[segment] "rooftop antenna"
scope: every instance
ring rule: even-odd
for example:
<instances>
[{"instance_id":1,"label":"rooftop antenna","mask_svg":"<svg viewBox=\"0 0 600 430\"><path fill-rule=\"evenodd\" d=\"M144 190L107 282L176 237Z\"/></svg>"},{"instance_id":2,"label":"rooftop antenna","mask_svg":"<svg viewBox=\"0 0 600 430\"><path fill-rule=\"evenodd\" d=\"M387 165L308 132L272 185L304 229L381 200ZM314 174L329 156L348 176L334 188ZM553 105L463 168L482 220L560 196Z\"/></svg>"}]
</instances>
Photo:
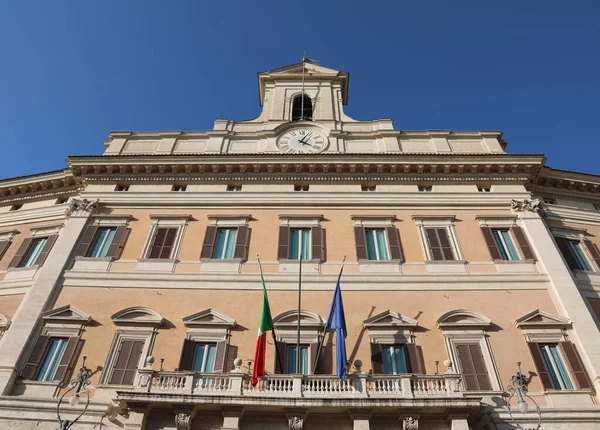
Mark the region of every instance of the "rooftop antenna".
<instances>
[{"instance_id":1,"label":"rooftop antenna","mask_svg":"<svg viewBox=\"0 0 600 430\"><path fill-rule=\"evenodd\" d=\"M301 107L301 111L300 120L303 121L305 120L304 115L304 109L305 83L305 67L306 63L314 64L320 62L317 60L315 60L308 57L306 52L305 50L303 55L302 62L302 86Z\"/></svg>"}]
</instances>

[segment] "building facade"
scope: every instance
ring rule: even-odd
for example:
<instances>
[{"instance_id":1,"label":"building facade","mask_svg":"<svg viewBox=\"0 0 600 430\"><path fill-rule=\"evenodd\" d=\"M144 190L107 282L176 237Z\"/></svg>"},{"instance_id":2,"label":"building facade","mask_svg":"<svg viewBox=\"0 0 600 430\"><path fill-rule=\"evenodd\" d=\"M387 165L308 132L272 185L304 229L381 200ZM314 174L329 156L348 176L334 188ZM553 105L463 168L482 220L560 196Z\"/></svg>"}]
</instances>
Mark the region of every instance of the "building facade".
<instances>
[{"instance_id":1,"label":"building facade","mask_svg":"<svg viewBox=\"0 0 600 430\"><path fill-rule=\"evenodd\" d=\"M358 121L343 114L349 95L349 74L313 64L300 63L258 74L260 116L249 121L216 120L213 129L201 132L110 132L103 155L71 156L64 170L0 181L0 429L55 429L57 401L84 362L92 370L89 408L73 428L170 429L504 429L536 426L538 417L533 401L541 407L542 429L600 428L600 408L596 405L600 386L600 176L547 168L543 154L509 153L500 131L395 130L391 120ZM322 332L343 260L342 290L347 328L348 379L335 377L335 335ZM276 331L267 346L267 373L254 388L250 383L262 295L258 256L261 263ZM518 361L527 380L529 411L509 413L504 400ZM64 405L63 417L75 418L84 405ZM297 313L300 256L302 260L302 306ZM302 344L296 346L298 317ZM321 338L320 366L315 366Z\"/></svg>"}]
</instances>

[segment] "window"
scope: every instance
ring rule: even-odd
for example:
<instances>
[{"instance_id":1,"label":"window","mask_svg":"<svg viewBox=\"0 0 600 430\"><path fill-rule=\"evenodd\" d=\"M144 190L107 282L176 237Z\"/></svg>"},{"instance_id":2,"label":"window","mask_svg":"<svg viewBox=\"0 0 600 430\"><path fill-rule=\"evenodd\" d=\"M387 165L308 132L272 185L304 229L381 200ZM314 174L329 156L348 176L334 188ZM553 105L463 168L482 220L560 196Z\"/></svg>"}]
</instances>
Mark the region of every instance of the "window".
<instances>
[{"instance_id":1,"label":"window","mask_svg":"<svg viewBox=\"0 0 600 430\"><path fill-rule=\"evenodd\" d=\"M29 249L21 262L18 267L30 267L36 264L49 238L38 238L33 240Z\"/></svg>"},{"instance_id":2,"label":"window","mask_svg":"<svg viewBox=\"0 0 600 430\"><path fill-rule=\"evenodd\" d=\"M309 185L295 185L294 187L294 191L298 191L302 192L305 191L309 191Z\"/></svg>"},{"instance_id":3,"label":"window","mask_svg":"<svg viewBox=\"0 0 600 430\"><path fill-rule=\"evenodd\" d=\"M157 227L155 230L153 239L147 254L147 259L170 259L172 255L176 239L178 235L179 229L178 227Z\"/></svg>"},{"instance_id":4,"label":"window","mask_svg":"<svg viewBox=\"0 0 600 430\"><path fill-rule=\"evenodd\" d=\"M50 338L45 354L35 378L38 381L53 381L62 358L67 346L68 338Z\"/></svg>"},{"instance_id":5,"label":"window","mask_svg":"<svg viewBox=\"0 0 600 430\"><path fill-rule=\"evenodd\" d=\"M514 242L509 229L493 229L492 232L493 237L502 260L520 260L520 256L514 244Z\"/></svg>"},{"instance_id":6,"label":"window","mask_svg":"<svg viewBox=\"0 0 600 430\"><path fill-rule=\"evenodd\" d=\"M588 240L574 239L568 239L564 237L554 237L562 254L571 270L576 270L593 271L595 270L584 248L584 242L587 249L594 258L597 264L600 258L600 254L594 244Z\"/></svg>"},{"instance_id":7,"label":"window","mask_svg":"<svg viewBox=\"0 0 600 430\"><path fill-rule=\"evenodd\" d=\"M216 344L196 343L192 370L198 372L212 372L214 371L217 348Z\"/></svg>"},{"instance_id":8,"label":"window","mask_svg":"<svg viewBox=\"0 0 600 430\"><path fill-rule=\"evenodd\" d=\"M129 185L125 185L120 184L116 185L115 190L116 191L120 192L124 192L129 191L130 186Z\"/></svg>"},{"instance_id":9,"label":"window","mask_svg":"<svg viewBox=\"0 0 600 430\"><path fill-rule=\"evenodd\" d=\"M551 379L555 389L560 390L566 389L568 390L573 389L573 384L572 384L557 344L538 344L545 367L548 371L550 379Z\"/></svg>"},{"instance_id":10,"label":"window","mask_svg":"<svg viewBox=\"0 0 600 430\"><path fill-rule=\"evenodd\" d=\"M183 192L186 191L187 187L186 185L173 185L172 190L173 191L179 192Z\"/></svg>"},{"instance_id":11,"label":"window","mask_svg":"<svg viewBox=\"0 0 600 430\"><path fill-rule=\"evenodd\" d=\"M297 359L296 353L297 349L297 345L287 345L286 357L287 359L287 365L286 369L288 374L309 374L309 346L300 344L300 372L296 371Z\"/></svg>"},{"instance_id":12,"label":"window","mask_svg":"<svg viewBox=\"0 0 600 430\"><path fill-rule=\"evenodd\" d=\"M467 390L472 391L492 390L490 380L481 347L479 342L475 343L456 343L455 346L457 353L459 365Z\"/></svg>"},{"instance_id":13,"label":"window","mask_svg":"<svg viewBox=\"0 0 600 430\"><path fill-rule=\"evenodd\" d=\"M311 253L311 228L291 228L290 231L290 240L289 259L294 260L299 260L301 255L303 260L309 260L312 258Z\"/></svg>"},{"instance_id":14,"label":"window","mask_svg":"<svg viewBox=\"0 0 600 430\"><path fill-rule=\"evenodd\" d=\"M227 191L230 192L237 192L242 191L242 185L228 185L227 187Z\"/></svg>"},{"instance_id":15,"label":"window","mask_svg":"<svg viewBox=\"0 0 600 430\"><path fill-rule=\"evenodd\" d=\"M307 121L312 121L313 113L312 102L309 96L305 95L298 95L293 98L292 115L292 121L304 120Z\"/></svg>"},{"instance_id":16,"label":"window","mask_svg":"<svg viewBox=\"0 0 600 430\"><path fill-rule=\"evenodd\" d=\"M491 187L489 186L477 186L478 192L491 192Z\"/></svg>"},{"instance_id":17,"label":"window","mask_svg":"<svg viewBox=\"0 0 600 430\"><path fill-rule=\"evenodd\" d=\"M88 255L87 256L91 258L103 258L107 256L110 247L112 243L116 233L117 229L115 226L110 228L99 228L96 233L96 235Z\"/></svg>"},{"instance_id":18,"label":"window","mask_svg":"<svg viewBox=\"0 0 600 430\"><path fill-rule=\"evenodd\" d=\"M385 229L381 228L366 228L365 232L367 251L367 260L389 260L387 241Z\"/></svg>"},{"instance_id":19,"label":"window","mask_svg":"<svg viewBox=\"0 0 600 430\"><path fill-rule=\"evenodd\" d=\"M212 257L214 259L230 259L234 258L234 255L236 244L238 228L219 228L217 231L217 235L213 252Z\"/></svg>"},{"instance_id":20,"label":"window","mask_svg":"<svg viewBox=\"0 0 600 430\"><path fill-rule=\"evenodd\" d=\"M543 198L543 202L546 204L550 205L554 205L556 204L556 200L552 198Z\"/></svg>"},{"instance_id":21,"label":"window","mask_svg":"<svg viewBox=\"0 0 600 430\"><path fill-rule=\"evenodd\" d=\"M55 204L63 204L67 202L68 200L68 198L60 198L56 200Z\"/></svg>"},{"instance_id":22,"label":"window","mask_svg":"<svg viewBox=\"0 0 600 430\"><path fill-rule=\"evenodd\" d=\"M432 192L432 186L418 186L418 191L421 192Z\"/></svg>"},{"instance_id":23,"label":"window","mask_svg":"<svg viewBox=\"0 0 600 430\"><path fill-rule=\"evenodd\" d=\"M23 205L21 204L15 204L10 207L10 211L15 211L21 209Z\"/></svg>"},{"instance_id":24,"label":"window","mask_svg":"<svg viewBox=\"0 0 600 430\"><path fill-rule=\"evenodd\" d=\"M393 345L389 346L382 346L383 374L398 374L409 373L409 369L408 364L405 345Z\"/></svg>"},{"instance_id":25,"label":"window","mask_svg":"<svg viewBox=\"0 0 600 430\"><path fill-rule=\"evenodd\" d=\"M430 254L432 260L455 260L454 254L447 230L446 228L425 228L425 233L427 238L427 242Z\"/></svg>"},{"instance_id":26,"label":"window","mask_svg":"<svg viewBox=\"0 0 600 430\"><path fill-rule=\"evenodd\" d=\"M366 192L375 192L376 190L376 185L361 185L361 191Z\"/></svg>"},{"instance_id":27,"label":"window","mask_svg":"<svg viewBox=\"0 0 600 430\"><path fill-rule=\"evenodd\" d=\"M109 384L120 385L133 385L134 379L141 360L142 353L145 341L141 340L122 338L118 345L117 351L108 382Z\"/></svg>"}]
</instances>

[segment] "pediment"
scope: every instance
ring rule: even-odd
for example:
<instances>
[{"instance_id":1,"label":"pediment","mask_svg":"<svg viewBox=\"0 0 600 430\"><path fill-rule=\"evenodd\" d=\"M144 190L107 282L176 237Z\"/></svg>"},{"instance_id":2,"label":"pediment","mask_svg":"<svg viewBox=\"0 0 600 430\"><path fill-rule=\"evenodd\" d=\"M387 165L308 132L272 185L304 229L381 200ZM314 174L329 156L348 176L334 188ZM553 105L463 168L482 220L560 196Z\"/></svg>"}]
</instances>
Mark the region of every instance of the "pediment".
<instances>
[{"instance_id":1,"label":"pediment","mask_svg":"<svg viewBox=\"0 0 600 430\"><path fill-rule=\"evenodd\" d=\"M134 306L122 310L116 313L111 316L113 323L117 324L128 325L151 326L159 327L164 320L162 316L155 311L146 307L138 306Z\"/></svg>"},{"instance_id":2,"label":"pediment","mask_svg":"<svg viewBox=\"0 0 600 430\"><path fill-rule=\"evenodd\" d=\"M570 319L542 310L537 309L519 318L515 321L515 325L520 328L559 328L564 329L571 325Z\"/></svg>"},{"instance_id":3,"label":"pediment","mask_svg":"<svg viewBox=\"0 0 600 430\"><path fill-rule=\"evenodd\" d=\"M473 311L464 309L456 309L448 312L442 315L436 322L436 326L441 329L477 329L486 330L491 324L491 319L483 315Z\"/></svg>"},{"instance_id":4,"label":"pediment","mask_svg":"<svg viewBox=\"0 0 600 430\"><path fill-rule=\"evenodd\" d=\"M298 317L298 310L290 310L276 316L273 320L274 325L279 328L288 328L297 327ZM301 310L300 313L300 326L306 328L321 328L324 324L323 319L317 314L311 311Z\"/></svg>"},{"instance_id":5,"label":"pediment","mask_svg":"<svg viewBox=\"0 0 600 430\"><path fill-rule=\"evenodd\" d=\"M410 327L414 328L418 325L418 321L400 314L394 311L388 310L369 318L363 321L363 326L366 328L387 328Z\"/></svg>"},{"instance_id":6,"label":"pediment","mask_svg":"<svg viewBox=\"0 0 600 430\"><path fill-rule=\"evenodd\" d=\"M236 324L236 320L218 312L210 308L188 316L182 319L186 327L220 327L233 328Z\"/></svg>"},{"instance_id":7,"label":"pediment","mask_svg":"<svg viewBox=\"0 0 600 430\"><path fill-rule=\"evenodd\" d=\"M267 73L272 76L288 74L302 74L303 69L303 62L299 62L293 64L269 70ZM312 75L316 74L325 75L337 75L340 71L322 66L314 63L308 63L308 62L304 65L305 69L305 72Z\"/></svg>"},{"instance_id":8,"label":"pediment","mask_svg":"<svg viewBox=\"0 0 600 430\"><path fill-rule=\"evenodd\" d=\"M59 322L66 323L76 323L85 324L91 320L91 316L74 306L70 305L66 305L52 310L47 311L42 314L42 319L45 321Z\"/></svg>"}]
</instances>

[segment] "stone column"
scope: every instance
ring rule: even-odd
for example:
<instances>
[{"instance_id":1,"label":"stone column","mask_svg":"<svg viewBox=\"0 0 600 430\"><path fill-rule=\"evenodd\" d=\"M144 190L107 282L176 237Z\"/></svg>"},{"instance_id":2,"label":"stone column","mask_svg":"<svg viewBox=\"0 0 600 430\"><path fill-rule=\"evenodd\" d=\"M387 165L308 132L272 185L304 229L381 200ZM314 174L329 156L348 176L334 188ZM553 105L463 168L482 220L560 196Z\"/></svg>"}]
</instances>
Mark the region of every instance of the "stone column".
<instances>
[{"instance_id":1,"label":"stone column","mask_svg":"<svg viewBox=\"0 0 600 430\"><path fill-rule=\"evenodd\" d=\"M144 430L146 426L146 422L149 414L149 407L144 405L131 405L128 410L128 416L124 426L124 430Z\"/></svg>"},{"instance_id":2,"label":"stone column","mask_svg":"<svg viewBox=\"0 0 600 430\"><path fill-rule=\"evenodd\" d=\"M52 307L57 296L56 291L64 269L90 216L96 209L98 205L97 201L92 202L85 199L74 199L67 213L68 218L64 227L60 230L58 238L43 265L39 270L28 292L23 299L14 317L10 328L4 335L0 344L0 394L5 395L11 392L20 360L27 354L31 345L29 341L32 336L37 334L37 327L41 314Z\"/></svg>"},{"instance_id":3,"label":"stone column","mask_svg":"<svg viewBox=\"0 0 600 430\"><path fill-rule=\"evenodd\" d=\"M370 430L370 418L373 410L367 409L359 409L357 410L350 410L350 414L353 421L353 430Z\"/></svg>"},{"instance_id":4,"label":"stone column","mask_svg":"<svg viewBox=\"0 0 600 430\"><path fill-rule=\"evenodd\" d=\"M599 331L583 297L580 293L572 273L565 262L551 233L540 216L540 204L538 200L520 202L512 200L512 209L518 214L523 228L528 237L530 243L551 281L550 293L554 303L561 315L570 318L573 324L573 329L570 333L571 340L576 344L582 359L592 379L596 392L600 389L600 342L598 342ZM535 303L531 303L532 311L536 307Z\"/></svg>"},{"instance_id":5,"label":"stone column","mask_svg":"<svg viewBox=\"0 0 600 430\"><path fill-rule=\"evenodd\" d=\"M466 414L451 414L448 419L448 421L450 425L450 430L470 430L467 419L468 415Z\"/></svg>"},{"instance_id":6,"label":"stone column","mask_svg":"<svg viewBox=\"0 0 600 430\"><path fill-rule=\"evenodd\" d=\"M220 430L239 430L240 426L240 421L244 411L244 407L223 407L221 411L223 418L223 424Z\"/></svg>"}]
</instances>

